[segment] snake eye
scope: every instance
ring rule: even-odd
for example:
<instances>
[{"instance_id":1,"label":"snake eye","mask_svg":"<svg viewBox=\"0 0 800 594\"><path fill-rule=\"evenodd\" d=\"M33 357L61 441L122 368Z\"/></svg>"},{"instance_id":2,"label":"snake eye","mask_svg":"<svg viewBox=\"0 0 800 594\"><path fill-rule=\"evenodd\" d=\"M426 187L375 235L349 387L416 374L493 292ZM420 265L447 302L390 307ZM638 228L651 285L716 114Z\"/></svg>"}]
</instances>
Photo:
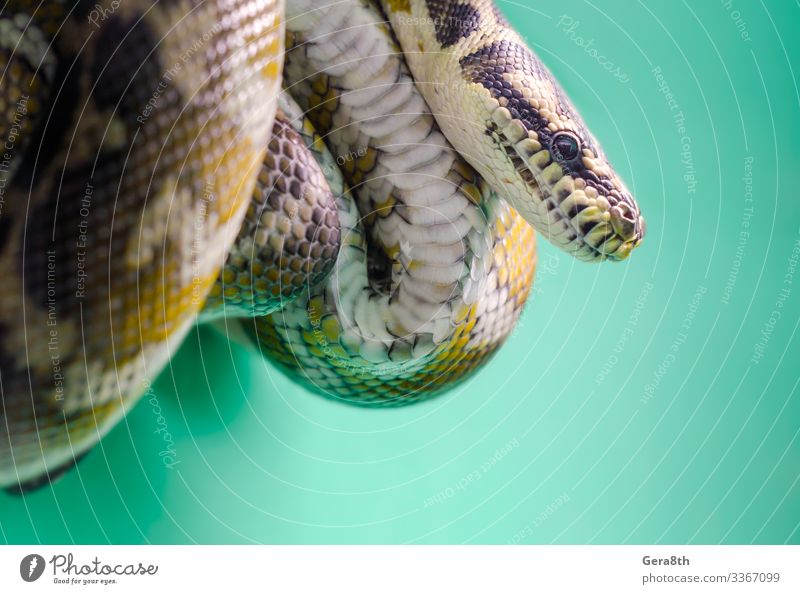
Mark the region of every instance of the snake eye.
<instances>
[{"instance_id":1,"label":"snake eye","mask_svg":"<svg viewBox=\"0 0 800 594\"><path fill-rule=\"evenodd\" d=\"M579 141L577 137L571 133L565 132L559 132L554 135L551 145L556 158L565 161L571 161L577 157L579 153Z\"/></svg>"}]
</instances>

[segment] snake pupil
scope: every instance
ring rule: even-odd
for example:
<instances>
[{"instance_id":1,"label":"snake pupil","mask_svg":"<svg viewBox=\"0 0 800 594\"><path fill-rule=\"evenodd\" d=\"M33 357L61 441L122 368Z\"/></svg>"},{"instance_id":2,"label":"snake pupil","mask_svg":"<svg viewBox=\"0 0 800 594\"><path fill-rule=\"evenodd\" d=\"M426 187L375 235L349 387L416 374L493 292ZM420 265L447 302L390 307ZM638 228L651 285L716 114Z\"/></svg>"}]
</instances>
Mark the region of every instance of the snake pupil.
<instances>
[{"instance_id":1,"label":"snake pupil","mask_svg":"<svg viewBox=\"0 0 800 594\"><path fill-rule=\"evenodd\" d=\"M574 135L565 132L561 132L554 135L552 145L556 156L565 161L570 161L576 158L579 153L579 141Z\"/></svg>"}]
</instances>

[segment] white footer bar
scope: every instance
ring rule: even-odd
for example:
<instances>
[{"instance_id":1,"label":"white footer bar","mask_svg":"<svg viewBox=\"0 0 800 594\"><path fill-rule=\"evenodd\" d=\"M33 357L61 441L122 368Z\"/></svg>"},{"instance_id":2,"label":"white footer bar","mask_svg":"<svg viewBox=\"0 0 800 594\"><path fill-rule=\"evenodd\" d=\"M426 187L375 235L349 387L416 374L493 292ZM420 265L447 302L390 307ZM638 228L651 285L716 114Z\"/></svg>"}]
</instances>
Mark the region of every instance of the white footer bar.
<instances>
[{"instance_id":1,"label":"white footer bar","mask_svg":"<svg viewBox=\"0 0 800 594\"><path fill-rule=\"evenodd\" d=\"M186 588L202 588L197 592L246 592L382 594L521 592L675 592L800 593L800 546L368 546L0 546L0 592L147 592L192 592Z\"/></svg>"}]
</instances>

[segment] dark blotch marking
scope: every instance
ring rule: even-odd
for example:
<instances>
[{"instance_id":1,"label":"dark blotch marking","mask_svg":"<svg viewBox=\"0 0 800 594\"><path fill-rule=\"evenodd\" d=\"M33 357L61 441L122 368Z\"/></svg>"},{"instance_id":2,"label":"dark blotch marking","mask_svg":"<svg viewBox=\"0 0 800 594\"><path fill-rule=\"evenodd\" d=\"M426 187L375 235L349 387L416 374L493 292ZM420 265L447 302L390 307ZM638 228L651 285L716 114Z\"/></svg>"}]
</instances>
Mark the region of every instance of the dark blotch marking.
<instances>
[{"instance_id":1,"label":"dark blotch marking","mask_svg":"<svg viewBox=\"0 0 800 594\"><path fill-rule=\"evenodd\" d=\"M7 243L10 237L11 231L11 219L8 213L4 214L0 212L0 253Z\"/></svg>"},{"instance_id":2,"label":"dark blotch marking","mask_svg":"<svg viewBox=\"0 0 800 594\"><path fill-rule=\"evenodd\" d=\"M103 24L96 45L96 51L90 73L93 86L93 96L100 109L115 109L129 127L139 127L135 119L142 114L151 99L156 99L160 103L167 103L166 94L174 91L174 86L165 75L166 70L160 61L159 38L146 21L137 14L129 17L114 15ZM158 104L152 111L154 116L158 111Z\"/></svg>"},{"instance_id":3,"label":"dark blotch marking","mask_svg":"<svg viewBox=\"0 0 800 594\"><path fill-rule=\"evenodd\" d=\"M575 172L575 175L584 179L587 186L595 188L599 194L608 197L610 202L614 201L613 197L610 193L614 188L613 183L605 176L599 176L589 169L583 168Z\"/></svg>"},{"instance_id":4,"label":"dark blotch marking","mask_svg":"<svg viewBox=\"0 0 800 594\"><path fill-rule=\"evenodd\" d=\"M469 4L452 2L451 0L426 0L429 15L433 19L437 41L445 48L452 46L460 40L467 37L479 29L480 13L477 8Z\"/></svg>"},{"instance_id":5,"label":"dark blotch marking","mask_svg":"<svg viewBox=\"0 0 800 594\"><path fill-rule=\"evenodd\" d=\"M31 401L27 374L29 371L23 364L19 370L18 354L10 346L10 342L4 339L12 334L12 328L0 318L0 336L5 340L0 345L0 379L3 389L0 393L0 439L8 440L8 428L13 420L13 416L22 414L31 408Z\"/></svg>"},{"instance_id":6,"label":"dark blotch marking","mask_svg":"<svg viewBox=\"0 0 800 594\"><path fill-rule=\"evenodd\" d=\"M90 179L91 169L88 164L80 170L66 174L61 185L61 170L53 175L52 190L48 193L48 197L33 209L27 224L24 264L24 280L26 294L46 312L49 303L62 311L74 292L77 285L74 265L76 253L75 247L78 231L80 200L85 191L86 181ZM48 279L48 267L52 268ZM53 292L47 295L50 288Z\"/></svg>"},{"instance_id":7,"label":"dark blotch marking","mask_svg":"<svg viewBox=\"0 0 800 594\"><path fill-rule=\"evenodd\" d=\"M571 207L568 213L568 218L571 219L578 215L584 208L584 206L582 205L578 205L576 204Z\"/></svg>"},{"instance_id":8,"label":"dark blotch marking","mask_svg":"<svg viewBox=\"0 0 800 594\"><path fill-rule=\"evenodd\" d=\"M589 221L581 226L581 233L584 237L588 235L599 223L595 221Z\"/></svg>"},{"instance_id":9,"label":"dark blotch marking","mask_svg":"<svg viewBox=\"0 0 800 594\"><path fill-rule=\"evenodd\" d=\"M368 280L371 288L374 293L371 298L381 295L389 295L392 302L396 294L392 292L392 261L371 235L372 234L366 233Z\"/></svg>"},{"instance_id":10,"label":"dark blotch marking","mask_svg":"<svg viewBox=\"0 0 800 594\"><path fill-rule=\"evenodd\" d=\"M119 151L106 151L98 155L96 169L93 162L78 164L63 172L59 169L53 173L50 193L32 211L27 223L24 263L25 293L46 311L49 305L56 304L58 319L69 319L77 314L78 306L75 295L78 285L78 251L89 254L96 249L109 250L107 238L110 232L108 222L98 217L114 199L126 153ZM87 187L91 182L92 188L86 221L87 245L81 249L77 244L80 232L82 201L87 195ZM102 283L104 279L96 278L92 282ZM55 265L49 276L47 270ZM48 295L50 288L55 293Z\"/></svg>"},{"instance_id":11,"label":"dark blotch marking","mask_svg":"<svg viewBox=\"0 0 800 594\"><path fill-rule=\"evenodd\" d=\"M514 117L518 118L531 130L545 132L548 121L540 117L538 111L524 99L518 89L514 89L506 79L505 74L520 71L534 78L551 78L539 60L525 47L507 40L501 40L484 47L460 60L460 65L466 79L484 86L497 99L505 98L505 104Z\"/></svg>"},{"instance_id":12,"label":"dark blotch marking","mask_svg":"<svg viewBox=\"0 0 800 594\"><path fill-rule=\"evenodd\" d=\"M543 146L549 148L554 135L547 129L548 120L540 116L538 111L523 97L520 89L514 88L505 75L514 72L521 72L525 75L535 79L545 79L551 82L556 94L555 100L561 115L582 125L582 121L571 105L564 92L541 61L526 47L508 40L499 40L478 50L460 60L463 76L469 81L483 86L510 111L513 117L523 122L527 129L536 131ZM577 174L584 169L579 159L575 161L563 163L567 171L573 174ZM582 144L596 153L598 152L588 139L581 139Z\"/></svg>"},{"instance_id":13,"label":"dark blotch marking","mask_svg":"<svg viewBox=\"0 0 800 594\"><path fill-rule=\"evenodd\" d=\"M64 143L67 132L73 123L80 98L80 81L85 61L81 56L65 56L59 44L55 41L50 49L56 54L56 66L52 83L48 80L39 88L55 90L37 98L42 106L29 143L22 154L21 163L13 179L13 185L18 188L28 189L33 184L35 175L39 175L42 168L51 162ZM41 69L38 76L46 76ZM39 167L39 172L35 172L35 167Z\"/></svg>"}]
</instances>

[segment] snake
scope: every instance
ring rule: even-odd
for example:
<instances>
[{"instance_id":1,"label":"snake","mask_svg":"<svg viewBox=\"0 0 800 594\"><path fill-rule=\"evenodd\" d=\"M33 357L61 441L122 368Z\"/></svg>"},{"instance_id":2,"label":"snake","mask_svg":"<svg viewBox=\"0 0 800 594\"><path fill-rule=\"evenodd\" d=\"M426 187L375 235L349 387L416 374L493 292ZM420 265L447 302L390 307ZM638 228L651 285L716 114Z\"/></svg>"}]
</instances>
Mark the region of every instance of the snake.
<instances>
[{"instance_id":1,"label":"snake","mask_svg":"<svg viewBox=\"0 0 800 594\"><path fill-rule=\"evenodd\" d=\"M478 372L511 334L529 295L535 274L537 233L573 257L590 262L625 260L642 241L646 228L639 207L555 78L489 0L161 0L54 1L10 0L0 15L0 264L8 273L0 301L0 486L18 494L49 484L74 466L144 395L195 323L208 323L248 343L294 381L326 397L370 407L398 406L425 400L449 390Z\"/></svg>"}]
</instances>

